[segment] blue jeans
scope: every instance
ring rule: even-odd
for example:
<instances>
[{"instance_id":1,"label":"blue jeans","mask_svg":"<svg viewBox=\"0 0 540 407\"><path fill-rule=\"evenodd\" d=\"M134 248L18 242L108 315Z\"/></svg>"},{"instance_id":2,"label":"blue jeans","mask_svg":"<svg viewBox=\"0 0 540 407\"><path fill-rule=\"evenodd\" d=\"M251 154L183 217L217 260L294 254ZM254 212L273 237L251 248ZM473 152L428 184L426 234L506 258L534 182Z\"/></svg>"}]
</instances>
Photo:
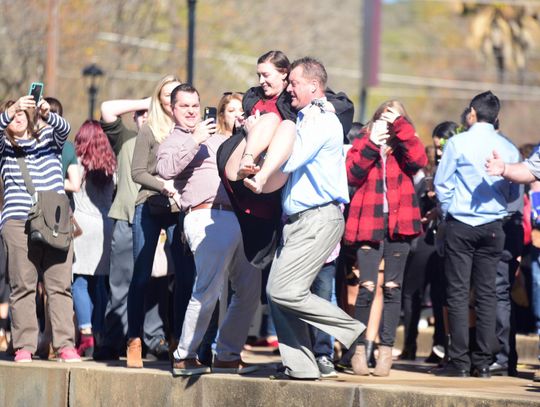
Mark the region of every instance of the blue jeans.
<instances>
[{"instance_id":1,"label":"blue jeans","mask_svg":"<svg viewBox=\"0 0 540 407\"><path fill-rule=\"evenodd\" d=\"M334 281L336 270L336 262L333 261L324 265L313 282L311 288L312 293L328 301L332 301L334 289ZM309 327L313 345L313 352L316 358L322 356L326 356L332 359L333 357L333 351L334 339L331 335L310 325Z\"/></svg>"},{"instance_id":2,"label":"blue jeans","mask_svg":"<svg viewBox=\"0 0 540 407\"><path fill-rule=\"evenodd\" d=\"M266 287L270 270L270 266L269 266L262 270L262 283L261 302L265 308L262 317L261 325L259 335L264 338L277 335L273 319L271 313L271 308L269 304L269 300L266 294Z\"/></svg>"},{"instance_id":3,"label":"blue jeans","mask_svg":"<svg viewBox=\"0 0 540 407\"><path fill-rule=\"evenodd\" d=\"M532 306L536 324L537 332L540 336L540 248L537 248L531 245L531 263L532 285Z\"/></svg>"},{"instance_id":4,"label":"blue jeans","mask_svg":"<svg viewBox=\"0 0 540 407\"><path fill-rule=\"evenodd\" d=\"M80 330L90 328L96 333L102 332L104 324L104 317L107 300L106 276L77 275L73 275L72 292L75 314L77 318L78 326Z\"/></svg>"},{"instance_id":5,"label":"blue jeans","mask_svg":"<svg viewBox=\"0 0 540 407\"><path fill-rule=\"evenodd\" d=\"M171 248L174 265L176 286L175 303L175 332L178 338L178 330L181 330L181 325L178 320L183 320L183 316L191 295L194 277L194 267L189 268L189 261L186 257L180 237L181 227L180 214L176 213L161 215L151 215L147 203L136 205L132 228L133 238L133 248L134 264L133 277L129 287L127 307L128 311L128 338L142 337L142 333L145 314L144 300L146 291L151 275L155 252L161 229L167 230L167 243Z\"/></svg>"}]
</instances>

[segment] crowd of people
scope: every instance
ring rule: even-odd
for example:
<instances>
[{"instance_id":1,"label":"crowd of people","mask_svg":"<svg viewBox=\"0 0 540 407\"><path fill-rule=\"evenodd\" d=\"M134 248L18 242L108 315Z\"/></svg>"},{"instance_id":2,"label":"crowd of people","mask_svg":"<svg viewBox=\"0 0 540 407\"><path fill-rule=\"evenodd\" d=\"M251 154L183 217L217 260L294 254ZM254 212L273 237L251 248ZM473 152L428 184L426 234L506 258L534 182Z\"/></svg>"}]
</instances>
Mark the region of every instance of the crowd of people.
<instances>
[{"instance_id":1,"label":"crowd of people","mask_svg":"<svg viewBox=\"0 0 540 407\"><path fill-rule=\"evenodd\" d=\"M444 121L433 130L433 145L424 146L403 103L393 99L380 105L366 124L353 123L354 106L345 93L329 90L327 70L320 61L306 56L291 63L283 51L269 51L257 60L258 85L244 92L225 92L217 105L216 117L202 117L198 89L169 74L159 81L149 98L108 100L101 105L101 120L84 122L71 143L66 140L71 130L58 99L23 96L0 106L0 172L3 183L0 258L0 350L11 353L17 363L30 362L36 357L76 363L86 356L99 361L125 358L127 368L142 368L145 359L170 360L175 377L215 373L247 374L259 368L242 360L242 351L251 344L273 346L283 360L273 379L317 380L321 377L337 377L336 369L357 375L389 376L396 355L395 338L401 320L405 331L401 360L415 360L420 312L428 296L433 312L433 351L426 359L438 377L517 375L515 315L511 292L526 244L531 246L533 310L540 335L540 217L540 152L524 155L499 130L500 100L490 91L473 96L459 123ZM43 190L67 196L71 204L72 242L66 249L32 238L30 220ZM257 342L250 341L249 330L260 303L266 304L266 329ZM122 120L130 114L138 131L131 130Z\"/></svg>"}]
</instances>

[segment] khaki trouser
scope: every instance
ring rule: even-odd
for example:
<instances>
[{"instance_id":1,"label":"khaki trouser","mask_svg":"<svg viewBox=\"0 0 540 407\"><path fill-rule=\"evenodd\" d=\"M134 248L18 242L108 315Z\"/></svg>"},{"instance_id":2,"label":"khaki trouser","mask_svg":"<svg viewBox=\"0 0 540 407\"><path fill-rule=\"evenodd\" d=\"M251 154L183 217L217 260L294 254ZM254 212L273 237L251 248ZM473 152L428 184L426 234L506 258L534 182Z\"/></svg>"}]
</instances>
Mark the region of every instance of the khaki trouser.
<instances>
[{"instance_id":1,"label":"khaki trouser","mask_svg":"<svg viewBox=\"0 0 540 407\"><path fill-rule=\"evenodd\" d=\"M349 348L364 330L365 326L334 305L311 292L310 288L322 267L342 237L344 226L344 220L340 207L333 203L313 208L290 217L283 230L283 237L273 261L267 285L267 292L272 315L279 340L279 348L286 374L294 378L313 379L321 376L312 349L312 343L308 326L312 326L334 337Z\"/></svg>"},{"instance_id":2,"label":"khaki trouser","mask_svg":"<svg viewBox=\"0 0 540 407\"><path fill-rule=\"evenodd\" d=\"M48 296L49 311L52 328L53 346L55 350L74 346L73 305L71 291L71 270L73 255L73 248L66 252L35 244L29 242L25 229L25 221L19 220L8 220L4 225L2 231L8 259L8 274L11 291L10 302L12 321L12 338L14 350L24 349L32 353L36 352L38 337L38 324L36 316L36 288L38 280L38 272L42 272L46 292Z\"/></svg>"}]
</instances>

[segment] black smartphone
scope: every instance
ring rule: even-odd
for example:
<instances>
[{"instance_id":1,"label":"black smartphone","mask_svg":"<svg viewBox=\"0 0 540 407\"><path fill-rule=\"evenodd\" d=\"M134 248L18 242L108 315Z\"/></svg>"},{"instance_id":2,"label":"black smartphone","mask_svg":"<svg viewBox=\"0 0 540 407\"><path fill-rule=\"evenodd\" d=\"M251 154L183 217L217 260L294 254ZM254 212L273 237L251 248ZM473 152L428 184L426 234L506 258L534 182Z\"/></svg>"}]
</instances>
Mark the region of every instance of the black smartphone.
<instances>
[{"instance_id":1,"label":"black smartphone","mask_svg":"<svg viewBox=\"0 0 540 407\"><path fill-rule=\"evenodd\" d=\"M217 109L214 107L205 107L204 112L203 120L206 120L212 118L216 124L217 120Z\"/></svg>"},{"instance_id":2,"label":"black smartphone","mask_svg":"<svg viewBox=\"0 0 540 407\"><path fill-rule=\"evenodd\" d=\"M37 104L41 98L43 93L43 83L39 82L32 82L29 89L28 95L31 95L34 99L35 102L37 106Z\"/></svg>"}]
</instances>

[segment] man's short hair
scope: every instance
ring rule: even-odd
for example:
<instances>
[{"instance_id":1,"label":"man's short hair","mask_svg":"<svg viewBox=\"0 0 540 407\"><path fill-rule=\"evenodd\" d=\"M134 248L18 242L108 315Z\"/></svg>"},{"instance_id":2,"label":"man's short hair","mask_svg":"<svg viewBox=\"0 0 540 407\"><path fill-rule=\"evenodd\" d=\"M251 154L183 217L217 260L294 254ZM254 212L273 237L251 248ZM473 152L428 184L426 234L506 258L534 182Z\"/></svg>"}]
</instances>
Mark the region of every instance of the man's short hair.
<instances>
[{"instance_id":1,"label":"man's short hair","mask_svg":"<svg viewBox=\"0 0 540 407\"><path fill-rule=\"evenodd\" d=\"M475 109L477 121L481 122L485 122L495 124L500 110L500 102L497 96L490 91L489 91L476 95L471 101L469 107Z\"/></svg>"},{"instance_id":2,"label":"man's short hair","mask_svg":"<svg viewBox=\"0 0 540 407\"><path fill-rule=\"evenodd\" d=\"M171 93L171 105L174 106L176 102L178 92L192 93L196 93L198 97L200 97L199 93L196 88L189 84L185 83L183 83L174 88L172 92Z\"/></svg>"},{"instance_id":3,"label":"man's short hair","mask_svg":"<svg viewBox=\"0 0 540 407\"><path fill-rule=\"evenodd\" d=\"M50 111L59 115L59 116L63 116L63 107L61 103L57 98L51 97L45 97L44 100L48 103L50 107Z\"/></svg>"},{"instance_id":4,"label":"man's short hair","mask_svg":"<svg viewBox=\"0 0 540 407\"><path fill-rule=\"evenodd\" d=\"M320 84L323 89L325 89L328 78L327 72L324 66L321 62L314 58L310 57L304 57L294 61L291 65L290 72L297 67L301 66L303 70L303 76L312 79L316 79Z\"/></svg>"}]
</instances>

